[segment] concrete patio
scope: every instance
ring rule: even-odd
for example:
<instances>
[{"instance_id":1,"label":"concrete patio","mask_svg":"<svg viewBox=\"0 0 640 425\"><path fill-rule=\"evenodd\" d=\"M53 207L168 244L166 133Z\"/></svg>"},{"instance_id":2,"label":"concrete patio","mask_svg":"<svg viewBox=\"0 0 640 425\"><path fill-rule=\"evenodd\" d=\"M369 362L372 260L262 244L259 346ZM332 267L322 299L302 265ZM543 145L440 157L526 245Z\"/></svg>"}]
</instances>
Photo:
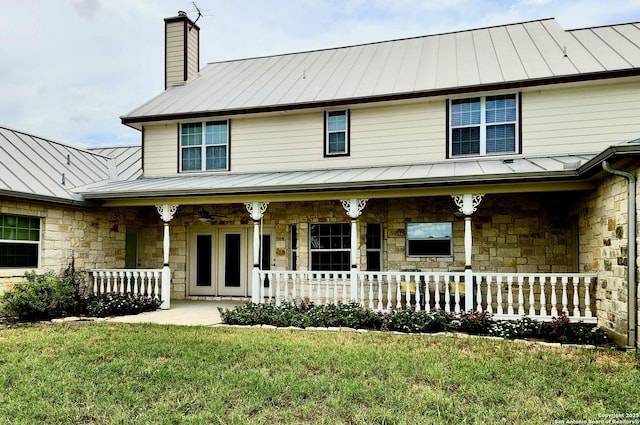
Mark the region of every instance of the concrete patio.
<instances>
[{"instance_id":1,"label":"concrete patio","mask_svg":"<svg viewBox=\"0 0 640 425\"><path fill-rule=\"evenodd\" d=\"M158 310L151 312L147 312L135 315L111 317L106 320L110 322L129 323L148 323L178 325L195 326L210 326L222 323L218 307L225 309L231 309L238 305L244 304L247 301L235 300L203 301L181 300L171 300L171 309L165 310Z\"/></svg>"}]
</instances>

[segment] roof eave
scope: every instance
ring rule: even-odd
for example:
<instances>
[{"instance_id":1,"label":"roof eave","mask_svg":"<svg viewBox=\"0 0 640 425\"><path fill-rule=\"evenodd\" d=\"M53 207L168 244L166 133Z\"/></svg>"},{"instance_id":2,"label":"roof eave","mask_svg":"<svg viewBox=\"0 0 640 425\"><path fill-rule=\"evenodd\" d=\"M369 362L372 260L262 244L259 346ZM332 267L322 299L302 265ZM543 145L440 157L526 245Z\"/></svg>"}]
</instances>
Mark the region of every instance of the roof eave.
<instances>
[{"instance_id":1,"label":"roof eave","mask_svg":"<svg viewBox=\"0 0 640 425\"><path fill-rule=\"evenodd\" d=\"M12 191L0 189L0 197L4 197L24 201L39 202L43 203L60 205L84 207L85 208L96 208L100 206L101 202L93 200L88 200L81 196L76 195L72 198L63 198L30 193Z\"/></svg>"},{"instance_id":2,"label":"roof eave","mask_svg":"<svg viewBox=\"0 0 640 425\"><path fill-rule=\"evenodd\" d=\"M133 128L140 129L139 124L150 122L184 120L220 116L227 116L285 111L304 109L321 108L368 103L407 100L421 98L452 95L485 91L513 89L527 87L599 80L617 78L631 77L640 75L640 68L627 68L629 69L601 71L589 73L521 80L479 85L453 87L441 89L359 97L306 102L227 109L148 115L125 115L120 117L121 123Z\"/></svg>"},{"instance_id":3,"label":"roof eave","mask_svg":"<svg viewBox=\"0 0 640 425\"><path fill-rule=\"evenodd\" d=\"M370 190L400 188L407 188L472 185L476 186L499 183L522 183L543 182L579 179L577 170L565 170L561 171L528 173L520 173L509 175L500 174L480 176L447 176L431 178L405 180L401 179L382 181L369 181L337 183L333 182L307 185L281 185L265 186L257 188L255 186L226 188L197 189L197 195L195 189L159 190L152 190L146 189L142 191L109 192L89 191L81 193L87 199L120 199L166 197L260 194L312 192L330 192L365 189Z\"/></svg>"}]
</instances>

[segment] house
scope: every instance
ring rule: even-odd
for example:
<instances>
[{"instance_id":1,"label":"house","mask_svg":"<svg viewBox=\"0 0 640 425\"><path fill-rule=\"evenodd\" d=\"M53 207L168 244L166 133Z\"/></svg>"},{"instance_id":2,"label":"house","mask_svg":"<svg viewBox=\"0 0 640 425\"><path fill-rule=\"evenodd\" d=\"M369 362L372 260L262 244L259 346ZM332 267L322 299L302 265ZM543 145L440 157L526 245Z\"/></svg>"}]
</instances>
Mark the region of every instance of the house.
<instances>
[{"instance_id":1,"label":"house","mask_svg":"<svg viewBox=\"0 0 640 425\"><path fill-rule=\"evenodd\" d=\"M211 63L199 69L199 27L183 13L165 20L165 91L122 117L122 123L141 131L141 176L129 172L122 157L129 151L87 152L60 147L49 171L61 193L42 198L25 191L3 191L0 213L5 219L29 219L40 228L40 267L69 260L71 254L89 272L96 291L117 289L160 293L167 309L171 298L241 297L257 302L307 299L318 302L356 301L375 309L411 306L417 309L487 310L503 318L525 315L547 319L562 312L601 325L622 346L637 347L638 318L635 187L640 165L640 23L630 23L567 31L551 19L330 49ZM65 149L96 161L89 169L103 174L70 178L75 161L64 164ZM47 241L55 241L57 259L47 253ZM38 171L26 167L14 176Z\"/></svg>"}]
</instances>

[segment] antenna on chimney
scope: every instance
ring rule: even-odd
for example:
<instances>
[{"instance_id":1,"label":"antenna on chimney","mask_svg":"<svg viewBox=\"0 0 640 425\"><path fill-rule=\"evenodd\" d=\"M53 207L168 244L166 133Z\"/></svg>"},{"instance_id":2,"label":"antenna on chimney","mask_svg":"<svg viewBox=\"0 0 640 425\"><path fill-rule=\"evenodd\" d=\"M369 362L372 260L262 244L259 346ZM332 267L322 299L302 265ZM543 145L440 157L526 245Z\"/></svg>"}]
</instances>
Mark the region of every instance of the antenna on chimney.
<instances>
[{"instance_id":1,"label":"antenna on chimney","mask_svg":"<svg viewBox=\"0 0 640 425\"><path fill-rule=\"evenodd\" d=\"M198 17L193 21L193 25L189 26L189 32L201 17L203 16L199 7L196 3L197 2L192 2L192 3L196 10L198 14Z\"/></svg>"}]
</instances>

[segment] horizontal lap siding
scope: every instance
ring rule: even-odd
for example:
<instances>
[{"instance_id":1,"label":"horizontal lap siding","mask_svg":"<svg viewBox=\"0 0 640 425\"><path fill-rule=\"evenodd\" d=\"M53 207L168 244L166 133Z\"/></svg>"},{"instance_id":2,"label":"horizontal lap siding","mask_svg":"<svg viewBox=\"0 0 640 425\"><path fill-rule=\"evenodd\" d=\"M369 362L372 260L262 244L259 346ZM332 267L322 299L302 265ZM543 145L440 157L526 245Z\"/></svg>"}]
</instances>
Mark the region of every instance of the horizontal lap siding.
<instances>
[{"instance_id":1,"label":"horizontal lap siding","mask_svg":"<svg viewBox=\"0 0 640 425\"><path fill-rule=\"evenodd\" d=\"M601 150L613 144L640 137L640 85L637 81L624 84L607 84L523 93L522 107L523 145L523 154L545 154L575 152L592 152Z\"/></svg>"},{"instance_id":2,"label":"horizontal lap siding","mask_svg":"<svg viewBox=\"0 0 640 425\"><path fill-rule=\"evenodd\" d=\"M146 177L167 175L174 175L177 171L178 156L177 124L165 124L167 125L145 126L144 135L144 151L143 160L144 174Z\"/></svg>"},{"instance_id":3,"label":"horizontal lap siding","mask_svg":"<svg viewBox=\"0 0 640 425\"><path fill-rule=\"evenodd\" d=\"M240 172L288 170L306 168L316 166L321 166L323 155L323 116L322 112L310 114L295 114L288 116L277 116L260 118L232 119L231 128L231 170Z\"/></svg>"},{"instance_id":4,"label":"horizontal lap siding","mask_svg":"<svg viewBox=\"0 0 640 425\"><path fill-rule=\"evenodd\" d=\"M356 109L351 109L350 155L346 157L324 157L324 115L322 111L310 113L260 118L232 119L232 171L271 171L337 167L382 165L441 160L445 158L445 102L431 102L417 104Z\"/></svg>"},{"instance_id":5,"label":"horizontal lap siding","mask_svg":"<svg viewBox=\"0 0 640 425\"><path fill-rule=\"evenodd\" d=\"M178 82L184 81L184 22L181 21L167 24L166 33L166 79L168 87Z\"/></svg>"},{"instance_id":6,"label":"horizontal lap siding","mask_svg":"<svg viewBox=\"0 0 640 425\"><path fill-rule=\"evenodd\" d=\"M445 159L445 102L430 102L415 104L390 106L357 110L353 110L351 121L352 127L351 136L352 162L358 165L380 165L399 164L434 161L439 161Z\"/></svg>"},{"instance_id":7,"label":"horizontal lap siding","mask_svg":"<svg viewBox=\"0 0 640 425\"><path fill-rule=\"evenodd\" d=\"M193 30L187 31L188 51L187 50L188 58L188 73L187 78L190 79L194 77L198 74L199 70L199 47L198 49L199 40L198 31L192 27Z\"/></svg>"}]
</instances>

